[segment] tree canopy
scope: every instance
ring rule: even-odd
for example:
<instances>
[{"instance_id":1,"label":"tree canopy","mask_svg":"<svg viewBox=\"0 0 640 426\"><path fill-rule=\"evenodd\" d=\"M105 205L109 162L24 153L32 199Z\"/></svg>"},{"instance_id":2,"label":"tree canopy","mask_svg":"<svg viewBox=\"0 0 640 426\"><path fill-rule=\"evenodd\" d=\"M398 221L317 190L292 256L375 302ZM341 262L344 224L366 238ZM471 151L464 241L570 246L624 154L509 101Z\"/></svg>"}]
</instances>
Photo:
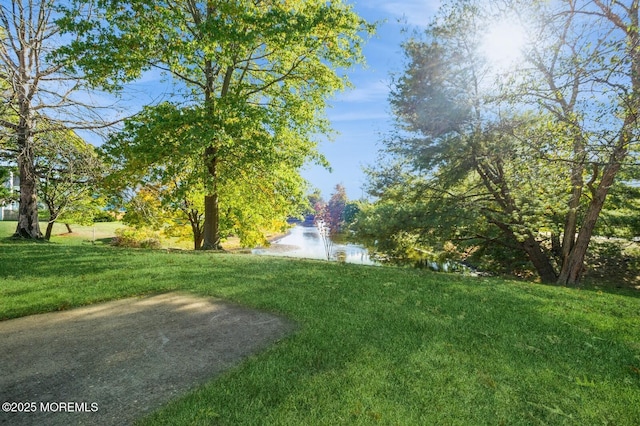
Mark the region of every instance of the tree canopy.
<instances>
[{"instance_id":1,"label":"tree canopy","mask_svg":"<svg viewBox=\"0 0 640 426\"><path fill-rule=\"evenodd\" d=\"M189 180L188 188L195 183L202 189L204 202L203 248L219 249L223 219L242 229L262 216L268 217L270 208L264 199L289 205L300 202L303 192L297 170L307 161L325 162L316 149L315 135L331 132L323 113L328 97L349 85L341 70L361 61L361 34L373 29L341 1L257 1L235 0L218 1L172 0L160 1L140 0L128 3L75 0L65 9L65 18L59 22L68 32L79 35L79 39L60 52L62 56L74 60L74 69L82 69L93 84L115 90L152 68L160 69L175 82L176 96L171 102L148 108L142 116L131 121L124 135L115 139L110 148L112 155L139 165L142 170L177 167L186 170L179 178ZM87 3L93 6L89 15L77 12ZM141 154L152 146L149 155ZM136 151L136 158L127 154Z\"/></svg>"},{"instance_id":2,"label":"tree canopy","mask_svg":"<svg viewBox=\"0 0 640 426\"><path fill-rule=\"evenodd\" d=\"M637 3L560 0L551 2L505 2L500 10L482 2L458 1L444 6L424 34L409 39L403 46L408 60L404 72L397 78L389 100L397 121L396 132L388 137L383 154L386 166L370 168L370 191L379 201L365 211L358 225L361 235L385 235L389 253L404 245L441 247L453 241L462 255L494 252L493 259L514 271L527 260L543 281L577 285L583 275L585 254L609 192L619 184L619 172L625 167L632 167L638 141L637 122L640 56ZM530 39L521 48L520 57L504 70L488 60L481 45L492 24L506 17L521 19L517 23L527 29Z\"/></svg>"},{"instance_id":3,"label":"tree canopy","mask_svg":"<svg viewBox=\"0 0 640 426\"><path fill-rule=\"evenodd\" d=\"M47 228L45 234L45 239L49 240L55 222L61 220L81 224L91 224L95 215L99 212L102 207L98 191L101 186L101 182L105 169L94 148L71 131L57 131L41 135L36 142L38 147L35 153L35 171L38 177L38 187L42 200L48 211L49 215Z\"/></svg>"}]
</instances>

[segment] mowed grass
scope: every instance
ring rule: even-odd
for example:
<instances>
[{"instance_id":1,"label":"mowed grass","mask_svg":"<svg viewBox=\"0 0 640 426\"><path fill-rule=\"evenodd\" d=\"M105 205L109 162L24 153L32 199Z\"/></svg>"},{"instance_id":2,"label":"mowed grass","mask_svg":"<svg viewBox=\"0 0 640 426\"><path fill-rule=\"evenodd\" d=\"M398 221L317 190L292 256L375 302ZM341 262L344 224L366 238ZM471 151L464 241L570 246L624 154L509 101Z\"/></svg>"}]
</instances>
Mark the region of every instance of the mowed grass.
<instances>
[{"instance_id":1,"label":"mowed grass","mask_svg":"<svg viewBox=\"0 0 640 426\"><path fill-rule=\"evenodd\" d=\"M129 250L97 245L38 244L0 241L0 319L5 319L42 312L53 311L124 297L177 290L219 298L283 315L298 323L298 331L143 420L141 424L194 425L332 425L336 424L463 425L501 424L640 425L640 299L637 292L615 293L560 288L498 279L465 277L405 269L353 265L231 254Z\"/></svg>"},{"instance_id":2,"label":"mowed grass","mask_svg":"<svg viewBox=\"0 0 640 426\"><path fill-rule=\"evenodd\" d=\"M50 242L70 245L87 243L98 244L109 244L119 228L127 228L127 225L120 222L102 222L96 223L90 226L71 224L72 233L69 233L64 223L55 222L53 229ZM193 250L193 241L190 239L181 239L174 237L168 237L161 232L156 232L157 235L163 248L168 248L184 250ZM12 236L15 232L17 222L13 221L0 221L0 239ZM234 236L223 239L222 244L225 249L237 251L244 249L241 245L239 238ZM280 232L267 231L266 234L267 239L272 240L284 234ZM47 226L47 222L40 222L39 224L42 233L44 234Z\"/></svg>"},{"instance_id":3,"label":"mowed grass","mask_svg":"<svg viewBox=\"0 0 640 426\"><path fill-rule=\"evenodd\" d=\"M126 226L119 222L107 222L97 223L91 226L87 226L71 224L72 233L68 233L66 226L62 223L56 222L52 230L51 243L67 244L70 245L88 243L108 243L115 235L115 230ZM12 236L16 229L17 222L13 221L0 221L0 239ZM41 232L44 234L47 226L47 222L39 222Z\"/></svg>"}]
</instances>

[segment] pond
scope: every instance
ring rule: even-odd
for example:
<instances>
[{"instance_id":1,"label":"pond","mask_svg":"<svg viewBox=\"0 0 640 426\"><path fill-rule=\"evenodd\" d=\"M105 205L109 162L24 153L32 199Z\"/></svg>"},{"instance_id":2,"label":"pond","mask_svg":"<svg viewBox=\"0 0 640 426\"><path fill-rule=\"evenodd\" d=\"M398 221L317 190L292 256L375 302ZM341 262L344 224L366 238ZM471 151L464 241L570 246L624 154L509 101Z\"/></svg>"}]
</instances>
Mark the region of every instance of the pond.
<instances>
[{"instance_id":1,"label":"pond","mask_svg":"<svg viewBox=\"0 0 640 426\"><path fill-rule=\"evenodd\" d=\"M273 242L270 247L253 249L252 253L256 254L267 255L305 258L326 260L327 256L324 242L317 228L298 225L291 229L287 235ZM366 248L358 245L350 244L340 244L332 243L330 249L330 256L331 260L337 260L337 256L342 252L345 257L345 262L350 263L369 265L376 265L376 262L371 259Z\"/></svg>"}]
</instances>

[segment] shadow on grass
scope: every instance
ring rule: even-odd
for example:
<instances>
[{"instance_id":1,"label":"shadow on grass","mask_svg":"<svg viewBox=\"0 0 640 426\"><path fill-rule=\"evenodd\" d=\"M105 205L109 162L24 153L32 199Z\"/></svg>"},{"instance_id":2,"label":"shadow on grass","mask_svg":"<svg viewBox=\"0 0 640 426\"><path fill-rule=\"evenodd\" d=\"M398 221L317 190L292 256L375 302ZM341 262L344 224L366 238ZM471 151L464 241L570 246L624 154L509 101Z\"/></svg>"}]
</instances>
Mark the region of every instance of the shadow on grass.
<instances>
[{"instance_id":1,"label":"shadow on grass","mask_svg":"<svg viewBox=\"0 0 640 426\"><path fill-rule=\"evenodd\" d=\"M0 238L0 244L48 244L51 242L43 238L39 239L34 239L26 238L19 236L11 236L7 237Z\"/></svg>"},{"instance_id":2,"label":"shadow on grass","mask_svg":"<svg viewBox=\"0 0 640 426\"><path fill-rule=\"evenodd\" d=\"M8 244L0 244L0 255L4 259L1 266L3 273L17 277L61 277L94 273L99 273L109 268L110 262L97 262L94 260L105 256L112 257L117 262L118 258L125 256L131 256L132 254L119 253L114 250L107 252L108 248L75 246L71 245L62 245L44 241L46 242L24 242Z\"/></svg>"},{"instance_id":3,"label":"shadow on grass","mask_svg":"<svg viewBox=\"0 0 640 426\"><path fill-rule=\"evenodd\" d=\"M281 311L304 324L301 332L267 354L154 415L150 424L168 424L178 417L185 424L215 422L218 418L229 424L251 423L251 419L262 419L265 423L338 424L377 422L385 424L443 424L455 420L461 424L510 424L555 423L571 419L584 425L604 420L629 425L640 419L636 393L640 378L631 367L640 363L637 357L640 348L629 346L634 329L620 330L608 319L616 304L591 302L592 295L565 289L542 288L516 283L446 279L430 274L352 267L317 268L310 261L303 266L293 264L289 273L283 270L278 284L262 288L249 286L220 289L238 299ZM236 278L254 282L257 271L243 270ZM638 320L627 325L638 328Z\"/></svg>"},{"instance_id":4,"label":"shadow on grass","mask_svg":"<svg viewBox=\"0 0 640 426\"><path fill-rule=\"evenodd\" d=\"M106 238L99 238L94 241L97 243L103 244L106 245L110 245L113 239L113 237L108 237Z\"/></svg>"},{"instance_id":5,"label":"shadow on grass","mask_svg":"<svg viewBox=\"0 0 640 426\"><path fill-rule=\"evenodd\" d=\"M578 423L640 424L640 373L640 345L637 338L640 325L638 298L487 278L472 278L405 269L353 265L241 255L113 249L109 247L67 247L43 245L0 247L3 260L13 253L33 267L26 272L14 267L14 276L2 290L24 289L26 279L34 282L33 298L53 298L43 306L24 296L25 305L1 310L23 315L35 306L55 307L69 299L72 306L129 295L178 289L226 299L286 316L301 325L299 332L217 380L168 406L150 419L153 424L344 424L377 422L387 424L493 424Z\"/></svg>"}]
</instances>

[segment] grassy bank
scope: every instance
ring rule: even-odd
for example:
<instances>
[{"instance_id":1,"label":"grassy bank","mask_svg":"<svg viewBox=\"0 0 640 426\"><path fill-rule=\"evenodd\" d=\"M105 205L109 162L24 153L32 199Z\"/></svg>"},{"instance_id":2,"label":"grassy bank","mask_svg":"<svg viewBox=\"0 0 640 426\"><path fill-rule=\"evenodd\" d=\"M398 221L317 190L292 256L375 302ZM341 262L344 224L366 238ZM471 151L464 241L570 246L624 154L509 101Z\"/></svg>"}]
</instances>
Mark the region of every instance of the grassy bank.
<instances>
[{"instance_id":1,"label":"grassy bank","mask_svg":"<svg viewBox=\"0 0 640 426\"><path fill-rule=\"evenodd\" d=\"M462 424L576 424L640 425L640 299L637 292L613 293L559 288L487 278L471 278L418 271L243 255L131 250L95 245L38 244L0 242L0 318L4 319L136 295L178 290L222 298L287 316L299 324L298 332L145 420L143 424L291 424Z\"/></svg>"}]
</instances>

